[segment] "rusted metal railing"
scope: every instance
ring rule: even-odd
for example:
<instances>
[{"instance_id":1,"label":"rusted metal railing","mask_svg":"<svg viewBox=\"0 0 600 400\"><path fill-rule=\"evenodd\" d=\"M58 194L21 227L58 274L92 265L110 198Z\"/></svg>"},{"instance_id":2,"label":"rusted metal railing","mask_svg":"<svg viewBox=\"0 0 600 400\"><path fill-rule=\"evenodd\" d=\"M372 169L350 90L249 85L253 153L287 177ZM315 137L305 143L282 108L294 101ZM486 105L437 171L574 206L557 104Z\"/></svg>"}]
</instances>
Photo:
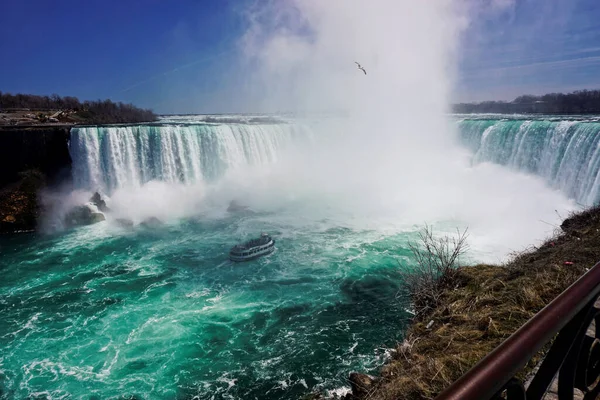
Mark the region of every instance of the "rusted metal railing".
<instances>
[{"instance_id":1,"label":"rusted metal railing","mask_svg":"<svg viewBox=\"0 0 600 400\"><path fill-rule=\"evenodd\" d=\"M573 398L575 389L582 390L585 400L600 398L600 310L594 306L600 294L600 263L598 263L554 300L452 385L439 395L435 400L476 400L499 399L503 396L508 400L541 400L558 372L558 396L560 400ZM542 347L556 337L553 344L527 388L514 377ZM594 338L586 334L593 320L595 323Z\"/></svg>"}]
</instances>

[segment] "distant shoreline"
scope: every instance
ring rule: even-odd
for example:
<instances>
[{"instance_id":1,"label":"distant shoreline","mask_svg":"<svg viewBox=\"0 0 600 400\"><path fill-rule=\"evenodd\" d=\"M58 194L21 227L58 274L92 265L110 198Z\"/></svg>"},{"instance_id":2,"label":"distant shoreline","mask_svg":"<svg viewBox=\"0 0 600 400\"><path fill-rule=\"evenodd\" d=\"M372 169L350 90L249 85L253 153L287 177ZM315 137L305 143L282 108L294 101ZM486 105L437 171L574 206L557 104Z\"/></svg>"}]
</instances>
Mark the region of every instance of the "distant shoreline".
<instances>
[{"instance_id":1,"label":"distant shoreline","mask_svg":"<svg viewBox=\"0 0 600 400\"><path fill-rule=\"evenodd\" d=\"M533 95L526 95L520 96L509 102L505 101L486 101L474 103L462 103L454 104L450 107L454 113L465 114L475 113L522 114L541 114L554 115L558 114L562 115L577 114L581 115L600 114L600 90L582 90L566 94L560 93L551 93L539 96Z\"/></svg>"},{"instance_id":2,"label":"distant shoreline","mask_svg":"<svg viewBox=\"0 0 600 400\"><path fill-rule=\"evenodd\" d=\"M0 125L9 126L53 124L92 124L153 122L158 120L158 116L151 110L137 107L132 104L126 104L109 100L81 101L75 97L54 95L50 96L43 96L28 94L14 94L0 92Z\"/></svg>"}]
</instances>

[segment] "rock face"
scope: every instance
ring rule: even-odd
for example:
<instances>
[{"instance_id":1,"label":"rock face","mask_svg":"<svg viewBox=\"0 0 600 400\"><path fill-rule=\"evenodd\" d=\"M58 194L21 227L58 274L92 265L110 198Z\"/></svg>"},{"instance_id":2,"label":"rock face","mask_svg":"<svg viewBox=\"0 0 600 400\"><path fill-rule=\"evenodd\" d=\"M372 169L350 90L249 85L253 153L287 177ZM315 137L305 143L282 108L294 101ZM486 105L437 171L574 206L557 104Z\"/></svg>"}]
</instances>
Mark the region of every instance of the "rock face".
<instances>
[{"instance_id":1,"label":"rock face","mask_svg":"<svg viewBox=\"0 0 600 400\"><path fill-rule=\"evenodd\" d=\"M42 210L39 193L46 185L64 181L70 179L71 161L68 148L68 143L70 135L70 128L60 126L31 128L12 126L0 127L0 233L11 233L36 230Z\"/></svg>"},{"instance_id":2,"label":"rock face","mask_svg":"<svg viewBox=\"0 0 600 400\"><path fill-rule=\"evenodd\" d=\"M253 211L247 206L241 204L236 200L232 200L229 205L227 209L228 212L231 213L249 215L254 214L254 211Z\"/></svg>"},{"instance_id":3,"label":"rock face","mask_svg":"<svg viewBox=\"0 0 600 400\"><path fill-rule=\"evenodd\" d=\"M86 205L83 205L74 207L65 217L65 225L68 227L73 227L85 225L89 225L97 223L105 220L104 214L98 212L94 212L91 208Z\"/></svg>"},{"instance_id":4,"label":"rock face","mask_svg":"<svg viewBox=\"0 0 600 400\"><path fill-rule=\"evenodd\" d=\"M24 128L14 127L0 127L0 187L20 181L20 175L23 171L35 169L45 175L50 184L58 180L69 179L72 161L69 152L68 146L70 135L70 127L55 127Z\"/></svg>"},{"instance_id":5,"label":"rock face","mask_svg":"<svg viewBox=\"0 0 600 400\"><path fill-rule=\"evenodd\" d=\"M95 192L89 201L93 204L102 212L109 212L110 210L107 206L105 200L102 199L101 195L97 192Z\"/></svg>"},{"instance_id":6,"label":"rock face","mask_svg":"<svg viewBox=\"0 0 600 400\"><path fill-rule=\"evenodd\" d=\"M0 234L33 231L37 226L37 221L41 212L41 208L38 199L38 192L45 184L46 179L43 173L37 170L28 170L18 174L21 178L19 182L8 185L0 189Z\"/></svg>"},{"instance_id":7,"label":"rock face","mask_svg":"<svg viewBox=\"0 0 600 400\"><path fill-rule=\"evenodd\" d=\"M141 222L140 225L141 226L145 228L156 228L161 226L165 224L159 219L155 217L150 217Z\"/></svg>"},{"instance_id":8,"label":"rock face","mask_svg":"<svg viewBox=\"0 0 600 400\"><path fill-rule=\"evenodd\" d=\"M241 205L238 201L234 200L232 200L229 205L227 209L228 212L237 212L246 210L249 207Z\"/></svg>"},{"instance_id":9,"label":"rock face","mask_svg":"<svg viewBox=\"0 0 600 400\"><path fill-rule=\"evenodd\" d=\"M124 218L118 218L114 221L120 226L126 228L130 228L134 226L134 222L132 220Z\"/></svg>"},{"instance_id":10,"label":"rock face","mask_svg":"<svg viewBox=\"0 0 600 400\"><path fill-rule=\"evenodd\" d=\"M349 377L350 382L352 391L352 394L350 398L354 398L359 399L368 398L374 388L375 379L369 375L352 372Z\"/></svg>"}]
</instances>

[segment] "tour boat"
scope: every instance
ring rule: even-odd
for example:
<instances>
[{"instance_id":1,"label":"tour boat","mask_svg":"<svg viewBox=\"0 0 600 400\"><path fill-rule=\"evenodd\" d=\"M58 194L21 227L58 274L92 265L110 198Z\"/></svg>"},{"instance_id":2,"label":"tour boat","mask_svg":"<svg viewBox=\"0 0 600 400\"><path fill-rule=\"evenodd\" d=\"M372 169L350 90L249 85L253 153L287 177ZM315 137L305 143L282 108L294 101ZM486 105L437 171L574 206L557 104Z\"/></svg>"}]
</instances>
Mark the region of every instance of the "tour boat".
<instances>
[{"instance_id":1,"label":"tour boat","mask_svg":"<svg viewBox=\"0 0 600 400\"><path fill-rule=\"evenodd\" d=\"M229 257L231 261L238 262L251 260L272 253L275 249L275 241L266 233L262 233L260 237L235 246L230 250Z\"/></svg>"}]
</instances>

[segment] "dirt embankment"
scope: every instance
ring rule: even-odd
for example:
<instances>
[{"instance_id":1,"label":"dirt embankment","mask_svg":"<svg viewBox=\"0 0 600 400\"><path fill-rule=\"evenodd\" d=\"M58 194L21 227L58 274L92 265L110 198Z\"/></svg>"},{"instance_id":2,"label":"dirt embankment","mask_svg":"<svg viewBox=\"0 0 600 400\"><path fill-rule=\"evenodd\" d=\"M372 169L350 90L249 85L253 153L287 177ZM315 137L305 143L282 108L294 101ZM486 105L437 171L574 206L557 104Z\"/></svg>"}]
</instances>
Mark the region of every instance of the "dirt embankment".
<instances>
[{"instance_id":1,"label":"dirt embankment","mask_svg":"<svg viewBox=\"0 0 600 400\"><path fill-rule=\"evenodd\" d=\"M467 371L600 260L600 208L594 208L567 218L562 224L555 237L547 241L541 246L516 256L504 266L480 265L459 268L458 278L454 287L444 291L442 305L413 323L407 332L403 343L398 346L393 357L381 370L379 376L373 379L361 374L353 374L350 378L354 392L347 396L345 400L431 399ZM521 373L521 378L534 367L544 354L542 350Z\"/></svg>"}]
</instances>

